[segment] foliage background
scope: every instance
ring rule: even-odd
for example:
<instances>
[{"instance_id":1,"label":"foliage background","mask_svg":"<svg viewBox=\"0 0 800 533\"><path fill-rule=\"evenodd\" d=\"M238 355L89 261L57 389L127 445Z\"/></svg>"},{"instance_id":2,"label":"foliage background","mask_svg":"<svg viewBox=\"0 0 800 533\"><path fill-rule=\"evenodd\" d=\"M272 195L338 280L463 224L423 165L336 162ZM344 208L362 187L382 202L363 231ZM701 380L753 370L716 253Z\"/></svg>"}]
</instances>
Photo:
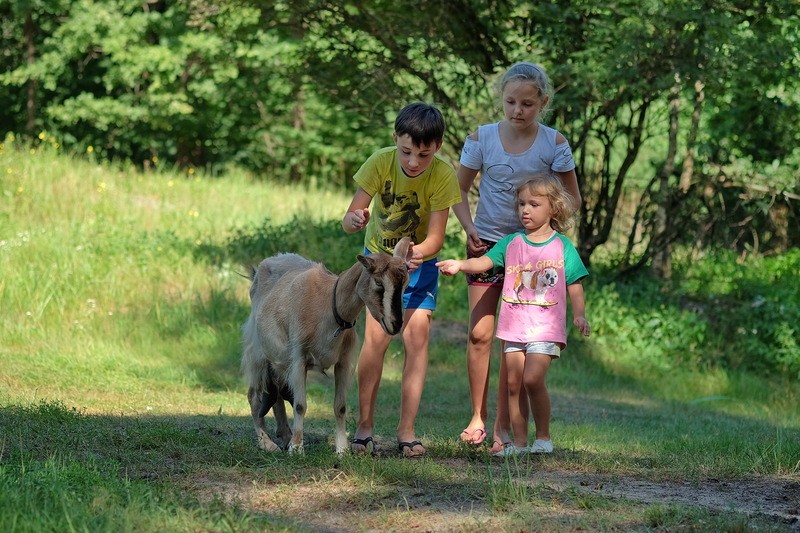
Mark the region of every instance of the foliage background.
<instances>
[{"instance_id":1,"label":"foliage background","mask_svg":"<svg viewBox=\"0 0 800 533\"><path fill-rule=\"evenodd\" d=\"M800 49L798 5L793 0L755 1L706 0L701 8L687 0L620 1L606 8L590 1L502 2L483 0L392 2L369 0L347 2L305 1L121 0L0 0L1 26L0 122L8 132L34 139L44 133L68 148L113 160L126 159L147 168L167 166L218 174L240 166L266 178L349 188L351 175L373 150L389 142L394 113L411 100L426 100L440 105L449 123L443 151L456 163L464 137L479 124L501 119L492 84L513 61L528 60L544 65L555 86L553 112L546 120L565 134L573 146L584 202L575 239L586 262L607 243L620 252L613 258L619 271L647 268L668 279L673 244L731 248L741 253L779 253L798 245L798 165L800 161Z\"/></svg>"}]
</instances>

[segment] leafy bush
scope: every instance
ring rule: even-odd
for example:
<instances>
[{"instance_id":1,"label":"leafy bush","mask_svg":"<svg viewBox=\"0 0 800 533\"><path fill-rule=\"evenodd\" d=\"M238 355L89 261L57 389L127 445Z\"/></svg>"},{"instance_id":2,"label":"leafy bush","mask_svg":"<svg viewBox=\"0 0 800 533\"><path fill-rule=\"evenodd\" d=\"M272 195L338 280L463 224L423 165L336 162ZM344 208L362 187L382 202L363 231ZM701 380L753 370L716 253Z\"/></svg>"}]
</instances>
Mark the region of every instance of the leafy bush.
<instances>
[{"instance_id":1,"label":"leafy bush","mask_svg":"<svg viewBox=\"0 0 800 533\"><path fill-rule=\"evenodd\" d=\"M777 373L800 378L800 347L797 340L800 335L800 290L795 278L800 269L800 249L795 248L783 255L772 257L752 257L740 262L732 252L720 251L692 264L684 264L679 275L681 292L685 292L685 298L696 305L699 316L713 325L713 335L709 340L709 351L716 356L723 365L732 368L742 368L768 374Z\"/></svg>"},{"instance_id":2,"label":"leafy bush","mask_svg":"<svg viewBox=\"0 0 800 533\"><path fill-rule=\"evenodd\" d=\"M732 252L718 251L698 259L686 258L675 265L675 275L670 285L646 275L623 281L601 274L587 281L587 304L594 329L599 337L614 338L616 347L622 355L637 357L651 365L669 368L676 363L698 368L711 367L752 371L762 375L782 375L792 379L800 376L800 347L797 340L800 334L800 288L794 279L800 268L800 250L795 249L783 255L774 257L752 257L740 261Z\"/></svg>"}]
</instances>

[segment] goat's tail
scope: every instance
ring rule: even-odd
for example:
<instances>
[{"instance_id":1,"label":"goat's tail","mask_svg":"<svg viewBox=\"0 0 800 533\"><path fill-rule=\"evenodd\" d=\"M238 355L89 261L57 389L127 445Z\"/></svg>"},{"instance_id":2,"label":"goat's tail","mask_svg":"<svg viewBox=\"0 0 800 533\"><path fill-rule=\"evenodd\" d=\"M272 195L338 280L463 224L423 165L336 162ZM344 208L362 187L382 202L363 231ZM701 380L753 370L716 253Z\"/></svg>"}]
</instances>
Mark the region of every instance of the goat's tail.
<instances>
[{"instance_id":1,"label":"goat's tail","mask_svg":"<svg viewBox=\"0 0 800 533\"><path fill-rule=\"evenodd\" d=\"M256 318L256 314L252 312L245 323L242 327L243 335L243 354L241 362L241 371L248 386L258 391L263 391L263 386L261 382L266 373L263 367L267 363L264 351L258 336Z\"/></svg>"}]
</instances>

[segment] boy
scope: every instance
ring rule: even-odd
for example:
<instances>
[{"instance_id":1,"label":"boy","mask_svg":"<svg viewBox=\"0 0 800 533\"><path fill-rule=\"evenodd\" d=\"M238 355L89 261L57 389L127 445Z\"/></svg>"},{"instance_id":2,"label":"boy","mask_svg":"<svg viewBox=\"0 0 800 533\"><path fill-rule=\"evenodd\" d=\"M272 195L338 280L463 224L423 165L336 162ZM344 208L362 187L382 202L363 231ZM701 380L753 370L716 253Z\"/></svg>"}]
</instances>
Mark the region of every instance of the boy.
<instances>
[{"instance_id":1,"label":"boy","mask_svg":"<svg viewBox=\"0 0 800 533\"><path fill-rule=\"evenodd\" d=\"M411 236L412 244L407 258L410 280L404 295L404 326L402 332L405 356L401 385L401 412L397 432L398 447L405 457L422 457L426 450L416 437L414 425L420 402L428 364L428 346L431 314L435 307L438 283L437 255L443 245L449 208L462 200L453 167L437 155L442 145L445 123L443 116L434 106L418 102L404 107L396 117L393 138L395 145L378 150L363 164L353 178L359 186L342 221L342 227L349 234L366 228L365 241L366 253L386 252L392 255L395 244L404 236ZM365 333L358 364L359 419L352 445L353 451L361 453L373 448L374 414L385 354L391 339L367 310ZM374 216L368 210L371 203Z\"/></svg>"}]
</instances>

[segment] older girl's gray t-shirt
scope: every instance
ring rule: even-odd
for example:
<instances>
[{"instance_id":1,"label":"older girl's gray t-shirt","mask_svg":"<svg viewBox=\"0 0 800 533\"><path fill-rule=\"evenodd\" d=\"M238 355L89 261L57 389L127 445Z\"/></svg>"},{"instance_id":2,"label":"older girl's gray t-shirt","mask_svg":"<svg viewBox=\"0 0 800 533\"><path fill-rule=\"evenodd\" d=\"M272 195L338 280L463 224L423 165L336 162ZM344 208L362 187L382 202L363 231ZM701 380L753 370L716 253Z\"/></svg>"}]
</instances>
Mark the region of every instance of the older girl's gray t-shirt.
<instances>
[{"instance_id":1,"label":"older girl's gray t-shirt","mask_svg":"<svg viewBox=\"0 0 800 533\"><path fill-rule=\"evenodd\" d=\"M524 229L519 220L516 207L515 196L516 189L521 185L533 174L544 172L566 172L576 168L568 141L556 145L557 131L540 123L536 138L530 148L522 153L512 154L505 151L499 135L499 122L478 127L478 141L467 138L462 150L460 164L480 172L479 198L474 223L480 237L486 240L496 242L505 236Z\"/></svg>"}]
</instances>

